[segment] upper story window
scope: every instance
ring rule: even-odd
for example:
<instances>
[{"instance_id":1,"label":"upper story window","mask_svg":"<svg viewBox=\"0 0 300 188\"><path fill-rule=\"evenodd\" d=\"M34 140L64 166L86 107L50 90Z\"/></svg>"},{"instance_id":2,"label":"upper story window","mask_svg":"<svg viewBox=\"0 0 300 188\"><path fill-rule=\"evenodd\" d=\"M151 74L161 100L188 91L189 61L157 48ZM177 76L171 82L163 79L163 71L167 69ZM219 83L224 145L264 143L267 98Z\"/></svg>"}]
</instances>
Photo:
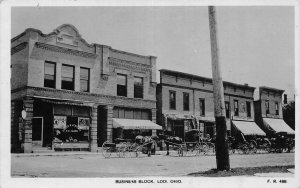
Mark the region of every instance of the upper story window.
<instances>
[{"instance_id":1,"label":"upper story window","mask_svg":"<svg viewBox=\"0 0 300 188\"><path fill-rule=\"evenodd\" d=\"M183 110L185 111L189 111L189 93L183 93Z\"/></svg>"},{"instance_id":2,"label":"upper story window","mask_svg":"<svg viewBox=\"0 0 300 188\"><path fill-rule=\"evenodd\" d=\"M44 87L55 88L55 86L56 78L55 80L56 74L56 65L55 63L46 61L44 65Z\"/></svg>"},{"instance_id":3,"label":"upper story window","mask_svg":"<svg viewBox=\"0 0 300 188\"><path fill-rule=\"evenodd\" d=\"M169 91L169 102L170 110L176 110L176 92L174 91Z\"/></svg>"},{"instance_id":4,"label":"upper story window","mask_svg":"<svg viewBox=\"0 0 300 188\"><path fill-rule=\"evenodd\" d=\"M122 74L117 74L117 96L123 96L127 97L127 76Z\"/></svg>"},{"instance_id":5,"label":"upper story window","mask_svg":"<svg viewBox=\"0 0 300 188\"><path fill-rule=\"evenodd\" d=\"M229 113L230 115L229 111L230 113L230 108L229 101L225 101L225 108L226 114L226 118L229 118Z\"/></svg>"},{"instance_id":6,"label":"upper story window","mask_svg":"<svg viewBox=\"0 0 300 188\"><path fill-rule=\"evenodd\" d=\"M239 116L239 107L238 100L234 100L234 114L235 116Z\"/></svg>"},{"instance_id":7,"label":"upper story window","mask_svg":"<svg viewBox=\"0 0 300 188\"><path fill-rule=\"evenodd\" d=\"M205 115L205 99L199 99L200 105L200 115L203 116Z\"/></svg>"},{"instance_id":8,"label":"upper story window","mask_svg":"<svg viewBox=\"0 0 300 188\"><path fill-rule=\"evenodd\" d=\"M143 78L141 77L134 77L134 98L143 98Z\"/></svg>"},{"instance_id":9,"label":"upper story window","mask_svg":"<svg viewBox=\"0 0 300 188\"><path fill-rule=\"evenodd\" d=\"M61 74L62 78L61 87L63 89L70 90L74 90L74 66L66 65L62 65L62 69Z\"/></svg>"},{"instance_id":10,"label":"upper story window","mask_svg":"<svg viewBox=\"0 0 300 188\"><path fill-rule=\"evenodd\" d=\"M271 113L269 111L269 101L267 99L265 102L266 114L267 114Z\"/></svg>"},{"instance_id":11,"label":"upper story window","mask_svg":"<svg viewBox=\"0 0 300 188\"><path fill-rule=\"evenodd\" d=\"M248 100L246 103L247 113L247 117L251 117L251 104Z\"/></svg>"},{"instance_id":12,"label":"upper story window","mask_svg":"<svg viewBox=\"0 0 300 188\"><path fill-rule=\"evenodd\" d=\"M276 115L279 115L279 106L278 102L275 102L275 111Z\"/></svg>"},{"instance_id":13,"label":"upper story window","mask_svg":"<svg viewBox=\"0 0 300 188\"><path fill-rule=\"evenodd\" d=\"M80 91L83 92L89 92L89 84L90 70L87 68L82 68L81 66L80 71Z\"/></svg>"}]
</instances>

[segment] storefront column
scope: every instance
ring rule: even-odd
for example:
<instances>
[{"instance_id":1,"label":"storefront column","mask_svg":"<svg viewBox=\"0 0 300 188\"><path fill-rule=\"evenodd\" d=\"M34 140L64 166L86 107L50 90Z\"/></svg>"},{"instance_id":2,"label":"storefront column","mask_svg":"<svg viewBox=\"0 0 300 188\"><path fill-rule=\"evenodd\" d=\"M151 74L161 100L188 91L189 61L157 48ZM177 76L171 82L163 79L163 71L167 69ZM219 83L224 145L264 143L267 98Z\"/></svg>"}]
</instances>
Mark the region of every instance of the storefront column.
<instances>
[{"instance_id":1,"label":"storefront column","mask_svg":"<svg viewBox=\"0 0 300 188\"><path fill-rule=\"evenodd\" d=\"M107 113L107 130L106 128L107 134L107 140L111 142L113 141L112 138L113 134L112 136L113 129L112 131L113 123L113 119L112 121L113 115L113 107L112 105L108 105L107 107L106 105Z\"/></svg>"},{"instance_id":2,"label":"storefront column","mask_svg":"<svg viewBox=\"0 0 300 188\"><path fill-rule=\"evenodd\" d=\"M33 109L33 105L34 99L31 97L26 97L23 101L24 109L26 112L26 117L24 121L25 134L24 145L24 153L32 153L32 127Z\"/></svg>"},{"instance_id":3,"label":"storefront column","mask_svg":"<svg viewBox=\"0 0 300 188\"><path fill-rule=\"evenodd\" d=\"M90 151L92 152L96 152L97 150L97 120L98 116L97 112L98 104L97 106L96 104L92 106L92 119L90 127Z\"/></svg>"}]
</instances>

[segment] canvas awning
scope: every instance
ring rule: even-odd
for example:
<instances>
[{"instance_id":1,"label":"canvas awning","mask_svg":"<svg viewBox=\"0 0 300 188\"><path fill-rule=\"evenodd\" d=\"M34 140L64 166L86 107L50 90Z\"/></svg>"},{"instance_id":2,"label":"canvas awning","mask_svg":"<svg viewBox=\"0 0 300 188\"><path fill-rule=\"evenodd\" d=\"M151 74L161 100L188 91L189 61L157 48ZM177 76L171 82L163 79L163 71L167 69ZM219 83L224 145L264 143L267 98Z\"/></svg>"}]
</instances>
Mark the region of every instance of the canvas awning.
<instances>
[{"instance_id":1,"label":"canvas awning","mask_svg":"<svg viewBox=\"0 0 300 188\"><path fill-rule=\"evenodd\" d=\"M158 130L162 130L162 127L156 124L149 120L143 120L131 119L127 119L113 118L113 128L131 129L147 129L154 130L152 129Z\"/></svg>"},{"instance_id":2,"label":"canvas awning","mask_svg":"<svg viewBox=\"0 0 300 188\"><path fill-rule=\"evenodd\" d=\"M241 131L244 135L253 135L266 136L265 132L259 128L257 124L255 122L247 121L232 121L235 127Z\"/></svg>"},{"instance_id":3,"label":"canvas awning","mask_svg":"<svg viewBox=\"0 0 300 188\"><path fill-rule=\"evenodd\" d=\"M265 125L269 127L276 132L287 132L289 134L295 134L295 131L286 124L283 119L267 118L263 118L263 121Z\"/></svg>"}]
</instances>

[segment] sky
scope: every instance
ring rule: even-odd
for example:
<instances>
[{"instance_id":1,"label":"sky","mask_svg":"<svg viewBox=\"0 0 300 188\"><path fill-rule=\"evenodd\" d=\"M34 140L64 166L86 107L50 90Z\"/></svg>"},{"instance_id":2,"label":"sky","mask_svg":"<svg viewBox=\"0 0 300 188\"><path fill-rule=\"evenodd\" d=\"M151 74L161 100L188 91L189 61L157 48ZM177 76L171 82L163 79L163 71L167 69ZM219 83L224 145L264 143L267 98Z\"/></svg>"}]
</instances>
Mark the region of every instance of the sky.
<instances>
[{"instance_id":1,"label":"sky","mask_svg":"<svg viewBox=\"0 0 300 188\"><path fill-rule=\"evenodd\" d=\"M36 28L46 34L51 32L60 25L67 23L74 25L85 40L89 43L96 43L110 46L115 49L143 55L152 55L157 57L157 69L169 69L212 78L209 26L208 19L208 8L204 6L198 6L130 7L99 7L13 7L11 13L11 37L17 36L27 28ZM240 84L248 83L252 87L267 86L285 90L289 98L293 98L295 89L295 73L294 34L295 30L294 21L294 6L228 6L224 7L217 6L216 10L220 61L223 80ZM159 75L156 80L159 82Z\"/></svg>"}]
</instances>

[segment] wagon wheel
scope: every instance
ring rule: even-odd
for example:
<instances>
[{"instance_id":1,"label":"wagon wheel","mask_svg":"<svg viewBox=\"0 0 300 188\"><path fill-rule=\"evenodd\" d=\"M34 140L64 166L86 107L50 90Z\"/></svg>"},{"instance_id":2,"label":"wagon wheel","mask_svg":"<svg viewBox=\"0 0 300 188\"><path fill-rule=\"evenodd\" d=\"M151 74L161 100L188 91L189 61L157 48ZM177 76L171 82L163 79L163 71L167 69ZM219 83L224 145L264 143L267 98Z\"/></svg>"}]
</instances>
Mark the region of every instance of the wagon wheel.
<instances>
[{"instance_id":1,"label":"wagon wheel","mask_svg":"<svg viewBox=\"0 0 300 188\"><path fill-rule=\"evenodd\" d=\"M102 154L105 158L109 158L111 155L113 149L109 144L108 145L109 141L105 141L102 145Z\"/></svg>"}]
</instances>

